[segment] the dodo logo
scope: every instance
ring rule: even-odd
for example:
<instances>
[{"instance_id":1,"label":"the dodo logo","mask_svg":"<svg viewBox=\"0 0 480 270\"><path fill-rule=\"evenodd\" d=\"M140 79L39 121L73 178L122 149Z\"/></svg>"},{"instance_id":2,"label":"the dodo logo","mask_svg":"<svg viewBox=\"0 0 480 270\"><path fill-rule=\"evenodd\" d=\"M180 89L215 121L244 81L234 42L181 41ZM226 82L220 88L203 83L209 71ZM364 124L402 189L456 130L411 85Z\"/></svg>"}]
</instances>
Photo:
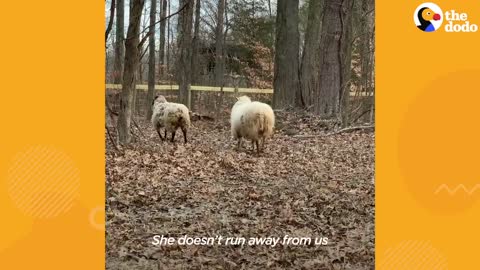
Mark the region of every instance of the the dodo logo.
<instances>
[{"instance_id":1,"label":"the dodo logo","mask_svg":"<svg viewBox=\"0 0 480 270\"><path fill-rule=\"evenodd\" d=\"M443 20L443 15L442 11L439 6L433 3L423 3L415 9L414 17L414 21L417 27L421 30L427 32L433 32L440 28L442 24Z\"/></svg>"},{"instance_id":2,"label":"the dodo logo","mask_svg":"<svg viewBox=\"0 0 480 270\"><path fill-rule=\"evenodd\" d=\"M475 24L470 22L468 14L465 12L460 12L454 9L448 9L444 14L439 6L433 3L424 3L417 7L414 13L414 21L418 29L419 29L425 32L433 32L439 29L442 25L445 16L446 23L444 28L446 32L477 32L479 27Z\"/></svg>"}]
</instances>

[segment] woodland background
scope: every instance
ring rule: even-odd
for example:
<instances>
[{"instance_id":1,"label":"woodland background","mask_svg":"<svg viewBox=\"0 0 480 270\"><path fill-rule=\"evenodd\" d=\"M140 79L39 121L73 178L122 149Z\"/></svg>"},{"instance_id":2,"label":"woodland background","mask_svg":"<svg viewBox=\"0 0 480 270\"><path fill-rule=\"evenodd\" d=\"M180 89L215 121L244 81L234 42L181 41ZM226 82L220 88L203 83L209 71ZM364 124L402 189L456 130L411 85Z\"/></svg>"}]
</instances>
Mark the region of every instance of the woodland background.
<instances>
[{"instance_id":1,"label":"woodland background","mask_svg":"<svg viewBox=\"0 0 480 270\"><path fill-rule=\"evenodd\" d=\"M179 91L163 91L191 109L211 114L219 113L214 108L231 106L230 101L224 99L223 87L265 88L274 89L273 94L258 97L278 110L291 108L309 111L324 118L334 118L344 127L363 122L374 123L374 0L301 1L297 0L222 0L181 0L177 1L157 0L106 0L106 82L122 85L123 89L121 94L116 91L109 91L108 101L114 106L119 106L120 117L118 121L119 137L122 144L130 140L128 129L133 114L137 113L149 118L156 85L178 85ZM204 93L190 91L192 85L220 87L220 92ZM137 84L148 84L148 91L134 90Z\"/></svg>"},{"instance_id":2,"label":"woodland background","mask_svg":"<svg viewBox=\"0 0 480 270\"><path fill-rule=\"evenodd\" d=\"M374 50L374 0L270 0L106 0L105 58L106 56L106 269L113 269L356 269L374 269L374 221L375 211L374 164ZM273 106L276 116L274 137L267 141L264 153L256 154L248 148L238 151L230 133L230 111L237 97L244 94ZM158 234L177 238L186 234L193 237L221 235L225 236L260 237L264 236L329 237L329 246L276 247L256 246L252 247L152 246L152 236ZM189 141L186 145L178 139L175 143L160 141L150 122L152 100L158 94L166 95L167 101L185 103L191 112L192 127L188 130Z\"/></svg>"}]
</instances>

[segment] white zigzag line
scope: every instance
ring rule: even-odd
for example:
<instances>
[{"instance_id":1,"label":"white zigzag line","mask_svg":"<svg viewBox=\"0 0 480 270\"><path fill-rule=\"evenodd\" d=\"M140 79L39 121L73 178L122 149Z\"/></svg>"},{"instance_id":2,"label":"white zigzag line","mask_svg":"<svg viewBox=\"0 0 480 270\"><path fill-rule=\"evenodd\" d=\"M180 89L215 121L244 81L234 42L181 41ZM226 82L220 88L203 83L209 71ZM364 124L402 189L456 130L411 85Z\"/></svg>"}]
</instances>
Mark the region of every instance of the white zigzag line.
<instances>
[{"instance_id":1,"label":"white zigzag line","mask_svg":"<svg viewBox=\"0 0 480 270\"><path fill-rule=\"evenodd\" d=\"M443 184L439 186L434 193L434 194L438 194L440 191L445 190L451 195L452 195L456 194L458 190L462 189L463 191L469 195L471 195L478 189L480 189L480 184L477 184L469 190L464 184L460 184L455 187L454 189L450 189L450 188L447 184Z\"/></svg>"}]
</instances>

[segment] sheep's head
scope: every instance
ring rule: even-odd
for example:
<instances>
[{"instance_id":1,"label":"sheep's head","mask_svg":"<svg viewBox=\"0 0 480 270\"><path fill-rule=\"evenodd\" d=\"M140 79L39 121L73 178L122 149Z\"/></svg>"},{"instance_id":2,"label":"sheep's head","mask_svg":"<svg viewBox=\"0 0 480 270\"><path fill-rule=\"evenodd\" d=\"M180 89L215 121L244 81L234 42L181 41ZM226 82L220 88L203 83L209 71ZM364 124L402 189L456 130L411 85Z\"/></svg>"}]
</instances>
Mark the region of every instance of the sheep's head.
<instances>
[{"instance_id":1,"label":"sheep's head","mask_svg":"<svg viewBox=\"0 0 480 270\"><path fill-rule=\"evenodd\" d=\"M167 102L166 98L162 95L159 95L158 97L157 95L154 101L154 103L165 103Z\"/></svg>"},{"instance_id":2,"label":"sheep's head","mask_svg":"<svg viewBox=\"0 0 480 270\"><path fill-rule=\"evenodd\" d=\"M237 97L237 102L251 102L251 99L247 96L240 96L242 97Z\"/></svg>"}]
</instances>

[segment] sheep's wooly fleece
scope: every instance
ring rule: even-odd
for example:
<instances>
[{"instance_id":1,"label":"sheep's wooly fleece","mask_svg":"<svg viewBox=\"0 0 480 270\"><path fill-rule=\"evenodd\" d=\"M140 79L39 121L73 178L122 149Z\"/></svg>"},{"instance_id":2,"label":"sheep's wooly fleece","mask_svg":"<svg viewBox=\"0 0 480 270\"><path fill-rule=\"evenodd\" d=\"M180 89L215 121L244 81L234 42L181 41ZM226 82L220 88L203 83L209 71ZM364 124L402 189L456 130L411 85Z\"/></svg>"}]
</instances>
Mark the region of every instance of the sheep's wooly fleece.
<instances>
[{"instance_id":1,"label":"sheep's wooly fleece","mask_svg":"<svg viewBox=\"0 0 480 270\"><path fill-rule=\"evenodd\" d=\"M189 111L187 107L183 104L173 103L167 102L164 96L160 96L155 99L154 104L154 108L152 117L151 121L155 128L159 128L164 127L167 131L171 132L175 131L178 127L187 128L190 126L190 122Z\"/></svg>"},{"instance_id":2,"label":"sheep's wooly fleece","mask_svg":"<svg viewBox=\"0 0 480 270\"><path fill-rule=\"evenodd\" d=\"M248 96L243 96L238 98L238 100L232 108L231 117L231 131L234 138L237 139L244 138L256 141L270 137L273 135L273 131L275 119L274 113L271 107L267 104L255 101L253 103Z\"/></svg>"}]
</instances>

